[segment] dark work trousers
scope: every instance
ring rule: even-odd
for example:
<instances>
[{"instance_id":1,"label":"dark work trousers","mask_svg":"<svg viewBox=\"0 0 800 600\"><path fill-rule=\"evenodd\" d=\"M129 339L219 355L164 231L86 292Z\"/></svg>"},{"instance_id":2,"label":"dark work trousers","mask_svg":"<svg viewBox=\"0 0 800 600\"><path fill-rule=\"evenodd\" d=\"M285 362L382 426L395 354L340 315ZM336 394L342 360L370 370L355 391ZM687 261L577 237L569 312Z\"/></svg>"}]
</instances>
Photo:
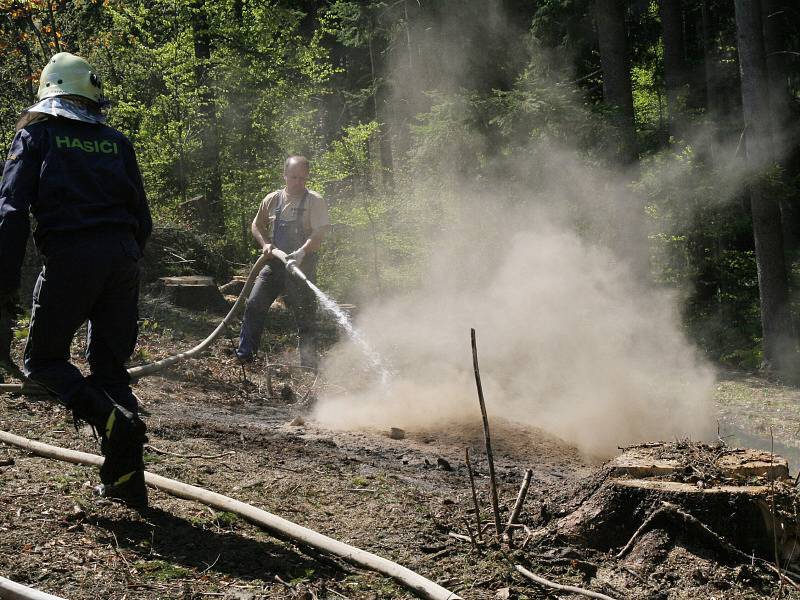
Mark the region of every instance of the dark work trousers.
<instances>
[{"instance_id":1,"label":"dark work trousers","mask_svg":"<svg viewBox=\"0 0 800 600\"><path fill-rule=\"evenodd\" d=\"M139 259L140 251L132 235L116 232L84 234L81 239L75 234L73 244L60 244L48 251L33 293L33 306L28 340L24 355L24 371L29 378L57 394L61 402L70 407L72 398L86 383L102 389L117 402L134 413L138 412L137 401L129 386L130 378L124 365L134 350L138 332ZM70 360L70 345L77 330L89 320L87 356L91 375L86 379Z\"/></svg>"},{"instance_id":2,"label":"dark work trousers","mask_svg":"<svg viewBox=\"0 0 800 600\"><path fill-rule=\"evenodd\" d=\"M258 349L263 331L267 323L269 307L280 294L285 292L285 298L297 324L300 341L301 362L306 366L315 366L316 358L316 329L315 325L316 307L316 298L308 286L297 278L287 274L284 264L278 258L272 258L261 271L248 298L243 319L237 356L243 359L251 357ZM317 256L311 255L299 267L310 281L315 282Z\"/></svg>"}]
</instances>

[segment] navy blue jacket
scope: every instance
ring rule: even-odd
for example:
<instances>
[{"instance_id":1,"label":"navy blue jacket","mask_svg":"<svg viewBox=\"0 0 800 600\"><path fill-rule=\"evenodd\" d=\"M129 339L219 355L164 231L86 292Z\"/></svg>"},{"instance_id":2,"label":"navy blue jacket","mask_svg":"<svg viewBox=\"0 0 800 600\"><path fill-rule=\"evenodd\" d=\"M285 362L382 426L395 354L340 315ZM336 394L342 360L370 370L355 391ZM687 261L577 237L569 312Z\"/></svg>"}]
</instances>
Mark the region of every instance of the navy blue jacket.
<instances>
[{"instance_id":1,"label":"navy blue jacket","mask_svg":"<svg viewBox=\"0 0 800 600\"><path fill-rule=\"evenodd\" d=\"M133 147L125 136L111 127L57 117L32 124L18 131L13 141L0 184L0 292L19 288L21 268L30 227L29 210L35 219L34 241L44 256L94 233L113 232L133 235L142 251L152 229L152 221Z\"/></svg>"}]
</instances>

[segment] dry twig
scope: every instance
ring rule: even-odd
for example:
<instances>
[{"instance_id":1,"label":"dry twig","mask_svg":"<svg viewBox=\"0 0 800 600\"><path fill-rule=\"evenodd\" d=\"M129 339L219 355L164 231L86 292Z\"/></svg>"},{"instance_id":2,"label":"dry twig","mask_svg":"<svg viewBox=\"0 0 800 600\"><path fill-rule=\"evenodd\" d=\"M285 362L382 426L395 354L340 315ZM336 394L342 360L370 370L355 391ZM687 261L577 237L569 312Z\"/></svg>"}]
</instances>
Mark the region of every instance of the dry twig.
<instances>
[{"instance_id":1,"label":"dry twig","mask_svg":"<svg viewBox=\"0 0 800 600\"><path fill-rule=\"evenodd\" d=\"M205 459L216 459L235 454L235 451L228 451L220 454L214 455L188 454L183 454L175 453L160 449L147 443L144 447L158 454L171 456L181 458L187 458L192 459L196 458Z\"/></svg>"},{"instance_id":2,"label":"dry twig","mask_svg":"<svg viewBox=\"0 0 800 600\"><path fill-rule=\"evenodd\" d=\"M499 510L499 504L490 435L489 425L480 376L477 353L475 328L471 329L471 342L473 358L473 364L480 407L482 416L490 479L491 495L496 531L496 536L499 543L502 533Z\"/></svg>"},{"instance_id":3,"label":"dry twig","mask_svg":"<svg viewBox=\"0 0 800 600\"><path fill-rule=\"evenodd\" d=\"M564 585L558 584L536 575L520 565L515 565L515 569L525 577L541 585L564 592L568 592L582 595L599 600L616 600L608 595L573 586Z\"/></svg>"},{"instance_id":4,"label":"dry twig","mask_svg":"<svg viewBox=\"0 0 800 600\"><path fill-rule=\"evenodd\" d=\"M533 473L532 469L528 469L526 473L510 517L506 526L503 536L504 539L510 542L513 530L513 526L519 517L526 497Z\"/></svg>"},{"instance_id":5,"label":"dry twig","mask_svg":"<svg viewBox=\"0 0 800 600\"><path fill-rule=\"evenodd\" d=\"M469 450L468 446L465 450L465 460L468 471L470 482L473 502L477 526L477 534L479 539L483 539L480 516L479 507L476 491L473 472L469 455Z\"/></svg>"}]
</instances>

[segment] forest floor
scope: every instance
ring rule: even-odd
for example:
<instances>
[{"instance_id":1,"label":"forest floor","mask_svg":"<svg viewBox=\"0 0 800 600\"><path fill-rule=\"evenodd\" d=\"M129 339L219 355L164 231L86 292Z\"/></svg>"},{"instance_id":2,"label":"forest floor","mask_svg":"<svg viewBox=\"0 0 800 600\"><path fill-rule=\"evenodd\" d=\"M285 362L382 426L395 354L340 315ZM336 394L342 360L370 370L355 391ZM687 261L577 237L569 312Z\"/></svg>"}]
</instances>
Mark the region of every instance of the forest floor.
<instances>
[{"instance_id":1,"label":"forest floor","mask_svg":"<svg viewBox=\"0 0 800 600\"><path fill-rule=\"evenodd\" d=\"M616 598L737 598L800 597L792 585L758 564L719 558L712 549L676 540L649 556L647 546L630 553L630 560L614 559L613 552L577 547L551 535L528 538L520 529L511 548L488 544L480 548L449 535L452 531L464 535L475 520L464 454L465 447L472 449L483 520L489 520L488 472L480 424L432 432L407 432L405 439L391 439L384 431L330 431L309 419L313 395L302 401L311 376L277 372L275 387L294 390L272 397L250 372L248 379L231 356L232 334L202 357L140 382L136 390L150 431L146 460L149 471L227 495L404 565L466 598L578 598L565 592L548 591L513 572L517 563L551 580L595 590ZM48 460L0 444L0 576L70 599L217 598L324 598L379 599L416 597L390 579L276 538L232 514L150 490L150 508L141 513L92 495L97 469ZM493 438L501 508L507 517L526 469L534 471L522 521L531 531L568 512L565 498L587 497L597 488L602 465L543 431L493 419ZM797 470L800 390L744 373L720 373L716 397L721 434L732 445L740 442L784 451ZM0 429L46 443L96 453L100 449L87 428L75 433L70 415L52 401L3 393L0 397ZM190 346L212 328L216 318L150 305L135 359L142 363ZM78 363L82 340L74 348Z\"/></svg>"}]
</instances>

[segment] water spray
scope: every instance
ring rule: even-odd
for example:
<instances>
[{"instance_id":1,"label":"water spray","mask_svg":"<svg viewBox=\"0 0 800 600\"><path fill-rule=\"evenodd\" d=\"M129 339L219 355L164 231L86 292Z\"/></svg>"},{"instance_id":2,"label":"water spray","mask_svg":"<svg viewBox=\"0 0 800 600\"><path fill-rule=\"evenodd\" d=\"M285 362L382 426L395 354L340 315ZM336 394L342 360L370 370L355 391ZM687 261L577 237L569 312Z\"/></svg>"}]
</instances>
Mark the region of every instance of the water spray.
<instances>
[{"instance_id":1,"label":"water spray","mask_svg":"<svg viewBox=\"0 0 800 600\"><path fill-rule=\"evenodd\" d=\"M303 281L313 291L323 308L334 315L338 324L359 347L371 362L373 368L381 374L381 382L384 386L388 384L391 378L391 374L384 364L380 356L369 344L360 332L355 329L349 317L333 299L323 292L303 273L294 259L289 259L286 253L278 249L272 249L271 254L281 260L285 264L287 272Z\"/></svg>"}]
</instances>

